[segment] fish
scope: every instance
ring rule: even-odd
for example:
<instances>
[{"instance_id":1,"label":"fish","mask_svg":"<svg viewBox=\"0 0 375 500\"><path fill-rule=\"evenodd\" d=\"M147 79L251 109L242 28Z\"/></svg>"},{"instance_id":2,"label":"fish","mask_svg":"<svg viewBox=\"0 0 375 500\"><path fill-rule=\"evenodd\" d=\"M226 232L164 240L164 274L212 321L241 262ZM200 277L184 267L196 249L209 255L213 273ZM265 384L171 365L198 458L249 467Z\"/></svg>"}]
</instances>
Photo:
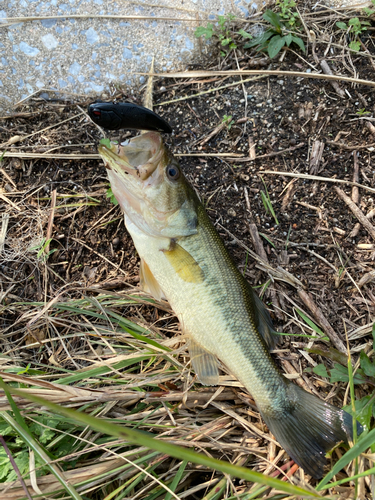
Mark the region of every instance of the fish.
<instances>
[{"instance_id":1,"label":"fish","mask_svg":"<svg viewBox=\"0 0 375 500\"><path fill-rule=\"evenodd\" d=\"M219 363L225 366L242 383L252 396L263 419L274 436L291 458L311 476L318 479L322 477L326 463L325 453L340 441L350 442L353 437L353 420L351 415L307 392L283 376L269 352L279 337L274 329L268 310L234 263L193 188L187 180L177 160L163 143L162 136L156 132L147 132L135 137L120 145L108 142L99 146L99 153L106 167L112 190L124 213L126 227L140 257L140 280L142 288L158 300L166 299L177 316L187 339L192 366L200 383L211 386L219 384ZM361 433L361 426L357 422L357 434Z\"/></svg>"},{"instance_id":2,"label":"fish","mask_svg":"<svg viewBox=\"0 0 375 500\"><path fill-rule=\"evenodd\" d=\"M141 106L134 103L124 102L113 103L109 102L97 101L88 105L88 113L91 119L98 125L104 128L111 130L129 129L155 131L166 133L171 133L172 129L168 122L159 115L146 107Z\"/></svg>"}]
</instances>

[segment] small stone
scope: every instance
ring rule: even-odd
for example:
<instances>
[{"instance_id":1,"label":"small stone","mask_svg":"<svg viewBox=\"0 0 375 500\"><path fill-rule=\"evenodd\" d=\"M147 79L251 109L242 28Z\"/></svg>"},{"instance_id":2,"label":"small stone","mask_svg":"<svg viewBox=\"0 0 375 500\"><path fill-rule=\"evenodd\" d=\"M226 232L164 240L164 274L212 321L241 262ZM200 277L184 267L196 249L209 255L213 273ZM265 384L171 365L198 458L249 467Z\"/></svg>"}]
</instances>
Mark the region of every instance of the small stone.
<instances>
[{"instance_id":1,"label":"small stone","mask_svg":"<svg viewBox=\"0 0 375 500\"><path fill-rule=\"evenodd\" d=\"M236 217L236 213L234 209L232 208L230 208L227 213L228 213L228 215L232 217Z\"/></svg>"},{"instance_id":2,"label":"small stone","mask_svg":"<svg viewBox=\"0 0 375 500\"><path fill-rule=\"evenodd\" d=\"M115 237L112 241L113 246L116 247L119 245L120 241L121 240L117 237Z\"/></svg>"}]
</instances>

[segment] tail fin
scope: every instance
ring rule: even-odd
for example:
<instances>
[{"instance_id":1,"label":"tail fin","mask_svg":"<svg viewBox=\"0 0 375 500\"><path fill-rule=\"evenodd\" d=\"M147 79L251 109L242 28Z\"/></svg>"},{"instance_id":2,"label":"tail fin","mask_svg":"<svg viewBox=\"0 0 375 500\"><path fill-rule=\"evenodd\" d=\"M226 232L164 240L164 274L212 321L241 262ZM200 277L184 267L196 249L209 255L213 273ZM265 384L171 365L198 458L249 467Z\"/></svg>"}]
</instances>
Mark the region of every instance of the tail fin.
<instances>
[{"instance_id":1,"label":"tail fin","mask_svg":"<svg viewBox=\"0 0 375 500\"><path fill-rule=\"evenodd\" d=\"M318 479L322 478L326 462L325 453L329 450L338 442L342 440L346 442L353 437L353 423L352 416L340 409L323 401L293 384L288 383L286 387L287 399L282 400L280 409L276 407L269 410L261 409L261 413L268 427L285 450L295 462L314 478ZM362 427L357 422L357 434L362 433Z\"/></svg>"}]
</instances>

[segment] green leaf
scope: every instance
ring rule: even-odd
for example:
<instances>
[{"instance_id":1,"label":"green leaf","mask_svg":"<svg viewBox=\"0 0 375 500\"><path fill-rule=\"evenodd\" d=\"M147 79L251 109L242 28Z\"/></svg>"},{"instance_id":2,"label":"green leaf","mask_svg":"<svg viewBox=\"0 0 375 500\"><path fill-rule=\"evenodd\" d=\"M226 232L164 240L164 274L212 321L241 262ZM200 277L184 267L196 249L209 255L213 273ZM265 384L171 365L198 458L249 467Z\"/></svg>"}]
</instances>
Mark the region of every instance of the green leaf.
<instances>
[{"instance_id":1,"label":"green leaf","mask_svg":"<svg viewBox=\"0 0 375 500\"><path fill-rule=\"evenodd\" d=\"M230 38L226 38L222 40L221 43L222 46L225 46L231 43L232 41L232 39Z\"/></svg>"},{"instance_id":2,"label":"green leaf","mask_svg":"<svg viewBox=\"0 0 375 500\"><path fill-rule=\"evenodd\" d=\"M320 376L324 377L329 378L329 375L326 369L325 365L321 364L320 364L313 367L313 372Z\"/></svg>"},{"instance_id":3,"label":"green leaf","mask_svg":"<svg viewBox=\"0 0 375 500\"><path fill-rule=\"evenodd\" d=\"M332 383L339 382L343 382L348 383L349 379L348 369L345 367L335 362L333 369L329 371L331 376L330 381ZM363 375L362 370L357 370L356 374L354 375L353 380L354 384L362 384L366 382L366 378Z\"/></svg>"},{"instance_id":4,"label":"green leaf","mask_svg":"<svg viewBox=\"0 0 375 500\"><path fill-rule=\"evenodd\" d=\"M361 367L366 375L370 377L375 377L375 364L372 363L367 355L364 351L361 351L360 356L360 363Z\"/></svg>"},{"instance_id":5,"label":"green leaf","mask_svg":"<svg viewBox=\"0 0 375 500\"><path fill-rule=\"evenodd\" d=\"M263 15L263 19L267 21L276 28L278 32L281 32L282 27L280 18L278 14L270 10L266 10L264 14Z\"/></svg>"},{"instance_id":6,"label":"green leaf","mask_svg":"<svg viewBox=\"0 0 375 500\"><path fill-rule=\"evenodd\" d=\"M24 451L14 457L14 460L21 474L22 475L26 475L29 471L29 453ZM8 476L7 479L8 482L14 481L18 479L17 473L13 470L12 466L12 470Z\"/></svg>"},{"instance_id":7,"label":"green leaf","mask_svg":"<svg viewBox=\"0 0 375 500\"><path fill-rule=\"evenodd\" d=\"M73 485L66 481L59 467L54 463L50 463L50 458L40 445L27 430L26 430L12 417L5 411L1 411L0 416L12 426L22 439L24 443L32 449L35 453L36 457L40 459L61 484L70 498L77 500L82 500L82 498L75 489ZM27 470L28 472L29 461L28 452L27 455ZM0 385L4 388L7 386L0 380ZM22 475L25 472L19 467ZM18 466L17 459L15 460ZM17 475L13 478L16 479ZM21 463L23 467L23 461Z\"/></svg>"},{"instance_id":8,"label":"green leaf","mask_svg":"<svg viewBox=\"0 0 375 500\"><path fill-rule=\"evenodd\" d=\"M363 11L369 16L375 13L375 10L367 8L364 8Z\"/></svg>"},{"instance_id":9,"label":"green leaf","mask_svg":"<svg viewBox=\"0 0 375 500\"><path fill-rule=\"evenodd\" d=\"M355 416L356 418L366 430L370 430L370 423L372 416L373 411L374 396L366 396L361 399L355 401ZM349 414L353 415L353 409L351 404L342 408Z\"/></svg>"},{"instance_id":10,"label":"green leaf","mask_svg":"<svg viewBox=\"0 0 375 500\"><path fill-rule=\"evenodd\" d=\"M244 45L244 48L249 48L262 45L270 38L276 34L273 30L268 30L261 35L248 42Z\"/></svg>"},{"instance_id":11,"label":"green leaf","mask_svg":"<svg viewBox=\"0 0 375 500\"><path fill-rule=\"evenodd\" d=\"M12 468L9 458L8 458L6 454L5 457L0 457L0 481L6 480L5 479Z\"/></svg>"},{"instance_id":12,"label":"green leaf","mask_svg":"<svg viewBox=\"0 0 375 500\"><path fill-rule=\"evenodd\" d=\"M268 48L268 52L269 56L271 59L275 57L280 51L285 44L285 38L278 35L277 35L273 37L272 37L269 43Z\"/></svg>"},{"instance_id":13,"label":"green leaf","mask_svg":"<svg viewBox=\"0 0 375 500\"><path fill-rule=\"evenodd\" d=\"M253 39L253 36L242 29L241 28L238 32L239 34L245 38L252 39Z\"/></svg>"},{"instance_id":14,"label":"green leaf","mask_svg":"<svg viewBox=\"0 0 375 500\"><path fill-rule=\"evenodd\" d=\"M309 353L317 354L321 356L326 357L330 359L335 362L337 362L346 367L348 366L348 357L343 353L332 347L330 347L327 349L323 349L316 347L312 347L314 348L306 349Z\"/></svg>"},{"instance_id":15,"label":"green leaf","mask_svg":"<svg viewBox=\"0 0 375 500\"><path fill-rule=\"evenodd\" d=\"M348 27L345 22L336 22L336 26L341 29L343 30L347 30L348 28Z\"/></svg>"},{"instance_id":16,"label":"green leaf","mask_svg":"<svg viewBox=\"0 0 375 500\"><path fill-rule=\"evenodd\" d=\"M113 193L111 188L107 188L109 189L106 192L106 198L110 199L111 203L114 205L118 205L118 202L114 194Z\"/></svg>"},{"instance_id":17,"label":"green leaf","mask_svg":"<svg viewBox=\"0 0 375 500\"><path fill-rule=\"evenodd\" d=\"M221 29L223 29L226 21L226 17L221 15L219 15L218 18L218 23Z\"/></svg>"},{"instance_id":18,"label":"green leaf","mask_svg":"<svg viewBox=\"0 0 375 500\"><path fill-rule=\"evenodd\" d=\"M317 491L324 489L329 482L341 469L347 465L365 451L369 448L375 443L375 428L366 435L362 433L357 442L344 456L339 459L326 476L318 485L316 488Z\"/></svg>"},{"instance_id":19,"label":"green leaf","mask_svg":"<svg viewBox=\"0 0 375 500\"><path fill-rule=\"evenodd\" d=\"M285 43L286 43L288 47L289 47L293 40L293 36L291 34L287 34L289 35L284 36Z\"/></svg>"},{"instance_id":20,"label":"green leaf","mask_svg":"<svg viewBox=\"0 0 375 500\"><path fill-rule=\"evenodd\" d=\"M359 41L352 41L351 43L350 41L349 48L352 50L358 52L360 50L360 46L361 46Z\"/></svg>"},{"instance_id":21,"label":"green leaf","mask_svg":"<svg viewBox=\"0 0 375 500\"><path fill-rule=\"evenodd\" d=\"M151 434L138 431L131 428L131 422L128 423L129 426L113 424L113 421L107 422L105 420L55 404L43 398L8 387L9 391L13 394L32 401L40 405L45 406L56 413L72 419L84 425L87 425L101 433L111 435L133 444L146 447L167 455L186 461L196 463L245 480L266 485L291 495L321 498L317 493L310 489L306 489L263 474L244 467L236 466L226 461L213 458L202 453L198 453L190 449L172 444L165 440L161 439L157 439ZM0 381L0 387L4 389L5 385L4 382ZM1 412L2 415L6 412Z\"/></svg>"},{"instance_id":22,"label":"green leaf","mask_svg":"<svg viewBox=\"0 0 375 500\"><path fill-rule=\"evenodd\" d=\"M358 17L353 18L349 19L348 24L352 26L359 26L359 28L361 24Z\"/></svg>"},{"instance_id":23,"label":"green leaf","mask_svg":"<svg viewBox=\"0 0 375 500\"><path fill-rule=\"evenodd\" d=\"M196 28L194 35L198 38L204 35L207 40L213 36L213 24L208 22L207 27L203 27L201 26Z\"/></svg>"},{"instance_id":24,"label":"green leaf","mask_svg":"<svg viewBox=\"0 0 375 500\"><path fill-rule=\"evenodd\" d=\"M298 45L303 52L305 52L305 46L303 40L301 38L294 36L292 36L292 39L294 43Z\"/></svg>"},{"instance_id":25,"label":"green leaf","mask_svg":"<svg viewBox=\"0 0 375 500\"><path fill-rule=\"evenodd\" d=\"M111 142L109 138L102 138L99 143L102 145L103 145L109 149L111 148Z\"/></svg>"}]
</instances>

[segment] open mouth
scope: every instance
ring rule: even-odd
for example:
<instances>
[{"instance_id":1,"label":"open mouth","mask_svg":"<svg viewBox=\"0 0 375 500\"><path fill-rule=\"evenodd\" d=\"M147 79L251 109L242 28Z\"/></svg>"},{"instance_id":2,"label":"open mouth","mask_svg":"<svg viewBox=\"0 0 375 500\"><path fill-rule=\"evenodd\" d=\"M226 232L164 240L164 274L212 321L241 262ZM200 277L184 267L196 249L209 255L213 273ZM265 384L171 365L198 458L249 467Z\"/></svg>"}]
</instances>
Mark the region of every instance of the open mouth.
<instances>
[{"instance_id":1,"label":"open mouth","mask_svg":"<svg viewBox=\"0 0 375 500\"><path fill-rule=\"evenodd\" d=\"M155 170L163 155L164 150L161 137L158 133L150 132L136 137L129 140L128 144L120 145L111 143L110 148L103 144L99 146L99 153L102 157L105 163L106 168L113 170L120 174L131 174L145 181Z\"/></svg>"}]
</instances>

